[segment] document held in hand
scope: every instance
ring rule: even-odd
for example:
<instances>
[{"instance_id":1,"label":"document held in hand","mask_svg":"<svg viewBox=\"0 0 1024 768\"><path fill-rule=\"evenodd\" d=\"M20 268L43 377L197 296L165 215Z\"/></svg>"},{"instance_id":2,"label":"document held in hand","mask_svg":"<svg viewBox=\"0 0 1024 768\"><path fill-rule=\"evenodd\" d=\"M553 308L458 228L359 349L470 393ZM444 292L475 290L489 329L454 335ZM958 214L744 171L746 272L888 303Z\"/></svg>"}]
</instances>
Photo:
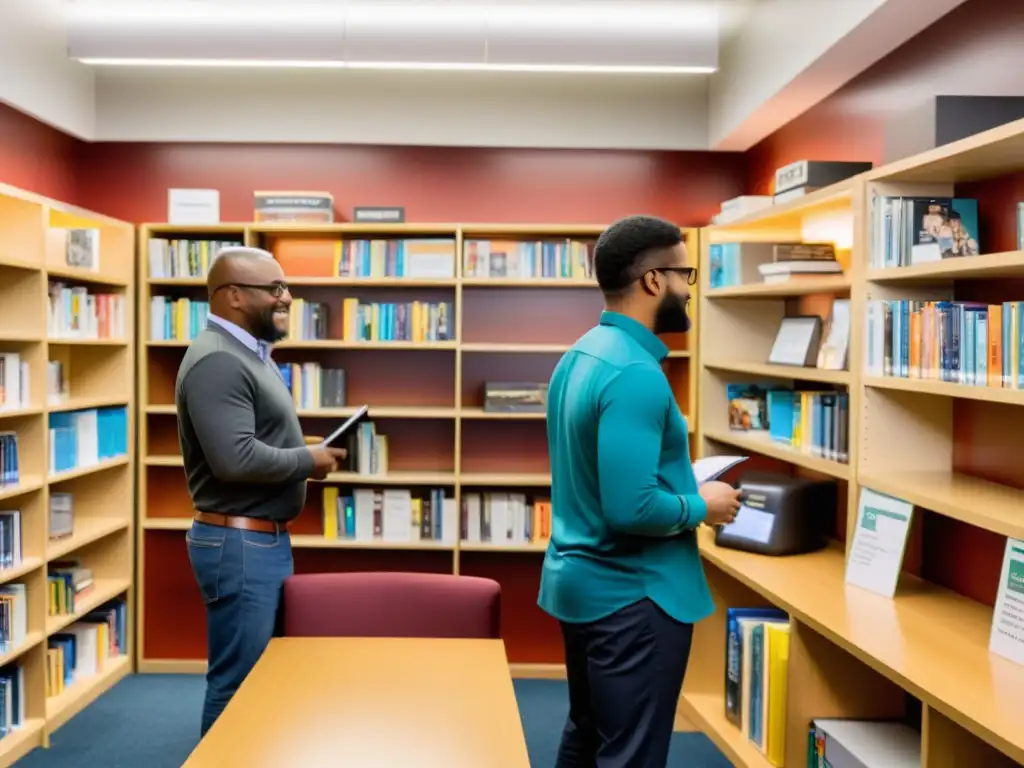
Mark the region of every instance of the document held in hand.
<instances>
[{"instance_id":1,"label":"document held in hand","mask_svg":"<svg viewBox=\"0 0 1024 768\"><path fill-rule=\"evenodd\" d=\"M368 416L369 409L368 405L363 405L354 414L332 433L321 443L321 447L337 447L346 434L354 428Z\"/></svg>"},{"instance_id":2,"label":"document held in hand","mask_svg":"<svg viewBox=\"0 0 1024 768\"><path fill-rule=\"evenodd\" d=\"M698 485L717 479L730 469L747 460L748 457L734 456L712 456L699 459L693 463L693 469Z\"/></svg>"}]
</instances>

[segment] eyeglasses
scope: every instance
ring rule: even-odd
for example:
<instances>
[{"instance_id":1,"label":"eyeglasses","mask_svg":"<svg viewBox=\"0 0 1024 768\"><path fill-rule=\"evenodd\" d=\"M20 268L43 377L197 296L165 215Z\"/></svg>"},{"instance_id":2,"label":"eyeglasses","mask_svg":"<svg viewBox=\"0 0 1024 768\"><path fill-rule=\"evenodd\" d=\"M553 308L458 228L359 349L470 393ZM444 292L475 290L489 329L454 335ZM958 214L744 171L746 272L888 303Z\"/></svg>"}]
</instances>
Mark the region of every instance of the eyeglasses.
<instances>
[{"instance_id":1,"label":"eyeglasses","mask_svg":"<svg viewBox=\"0 0 1024 768\"><path fill-rule=\"evenodd\" d=\"M287 283L283 282L274 282L276 283L263 284L227 283L218 287L214 292L230 287L244 288L264 291L274 298L280 298L284 293L289 291L289 287Z\"/></svg>"},{"instance_id":2,"label":"eyeglasses","mask_svg":"<svg viewBox=\"0 0 1024 768\"><path fill-rule=\"evenodd\" d=\"M688 284L692 286L696 284L697 278L697 267L685 266L683 267L662 267L656 268L651 271L668 272L674 272L678 273L685 278Z\"/></svg>"}]
</instances>

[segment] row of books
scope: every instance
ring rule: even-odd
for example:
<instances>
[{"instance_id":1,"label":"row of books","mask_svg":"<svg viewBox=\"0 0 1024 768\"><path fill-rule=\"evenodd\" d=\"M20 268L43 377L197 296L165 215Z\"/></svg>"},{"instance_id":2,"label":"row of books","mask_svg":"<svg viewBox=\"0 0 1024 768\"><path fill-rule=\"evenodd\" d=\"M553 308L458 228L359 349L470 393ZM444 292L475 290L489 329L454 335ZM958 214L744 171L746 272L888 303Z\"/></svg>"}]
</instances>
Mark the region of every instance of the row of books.
<instances>
[{"instance_id":1,"label":"row of books","mask_svg":"<svg viewBox=\"0 0 1024 768\"><path fill-rule=\"evenodd\" d=\"M16 663L12 663L0 669L0 737L6 736L24 725L26 716L24 667Z\"/></svg>"},{"instance_id":2,"label":"row of books","mask_svg":"<svg viewBox=\"0 0 1024 768\"><path fill-rule=\"evenodd\" d=\"M205 278L214 259L223 248L241 245L239 241L174 239L149 238L148 245L149 274L152 279L198 278Z\"/></svg>"},{"instance_id":3,"label":"row of books","mask_svg":"<svg viewBox=\"0 0 1024 768\"><path fill-rule=\"evenodd\" d=\"M288 274L306 277L389 278L428 279L451 278L455 276L456 244L454 238L374 238L370 239L341 239L333 242L331 258L324 258L325 251L318 248L280 254ZM463 246L463 275L474 278L498 277L517 278L592 278L593 240L558 239L531 241L468 239ZM154 279L205 277L216 254L224 247L240 244L236 242L151 238L148 247L150 277Z\"/></svg>"},{"instance_id":4,"label":"row of books","mask_svg":"<svg viewBox=\"0 0 1024 768\"><path fill-rule=\"evenodd\" d=\"M731 243L712 243L709 247L709 287L715 289L749 284L782 282L808 277L818 278L824 276L842 274L842 267L836 259L834 246L828 243L770 242L735 242Z\"/></svg>"},{"instance_id":5,"label":"row of books","mask_svg":"<svg viewBox=\"0 0 1024 768\"><path fill-rule=\"evenodd\" d=\"M454 277L456 246L454 238L395 238L391 239L363 239L343 240L336 243L333 275L349 278L382 278L437 279ZM300 265L288 263L289 273ZM309 269L303 269L299 274L305 276ZM314 272L308 276L318 276Z\"/></svg>"},{"instance_id":6,"label":"row of books","mask_svg":"<svg viewBox=\"0 0 1024 768\"><path fill-rule=\"evenodd\" d=\"M346 404L345 390L346 383L345 370L340 368L324 368L314 361L305 363L282 363L278 365L285 383L292 394L294 406L298 409L343 408Z\"/></svg>"},{"instance_id":7,"label":"row of books","mask_svg":"<svg viewBox=\"0 0 1024 768\"><path fill-rule=\"evenodd\" d=\"M870 266L876 268L902 267L938 261L949 258L974 256L980 253L977 199L964 198L910 196L874 196L871 201L870 222Z\"/></svg>"},{"instance_id":8,"label":"row of books","mask_svg":"<svg viewBox=\"0 0 1024 768\"><path fill-rule=\"evenodd\" d=\"M0 510L0 571L19 566L21 565L23 556L22 543L21 510Z\"/></svg>"},{"instance_id":9,"label":"row of books","mask_svg":"<svg viewBox=\"0 0 1024 768\"><path fill-rule=\"evenodd\" d=\"M59 696L68 686L98 674L112 661L127 654L127 607L123 599L116 599L91 612L65 629L48 638L46 686L46 696Z\"/></svg>"},{"instance_id":10,"label":"row of books","mask_svg":"<svg viewBox=\"0 0 1024 768\"><path fill-rule=\"evenodd\" d=\"M429 342L454 340L454 318L452 302L428 302L418 301L395 303L362 302L355 298L345 298L342 303L342 339L346 341L396 341Z\"/></svg>"},{"instance_id":11,"label":"row of books","mask_svg":"<svg viewBox=\"0 0 1024 768\"><path fill-rule=\"evenodd\" d=\"M767 433L770 440L787 445L802 454L847 464L849 457L849 393L836 390L795 390L768 383L727 384L727 398L729 405L729 425L731 430Z\"/></svg>"},{"instance_id":12,"label":"row of books","mask_svg":"<svg viewBox=\"0 0 1024 768\"><path fill-rule=\"evenodd\" d=\"M462 541L473 543L488 543L496 545L543 544L550 540L552 520L552 507L549 499L530 500L525 494L517 493L490 492L486 493L469 493L462 495L460 533Z\"/></svg>"},{"instance_id":13,"label":"row of books","mask_svg":"<svg viewBox=\"0 0 1024 768\"><path fill-rule=\"evenodd\" d=\"M20 472L18 442L18 435L12 431L0 432L0 487L16 485L20 483Z\"/></svg>"},{"instance_id":14,"label":"row of books","mask_svg":"<svg viewBox=\"0 0 1024 768\"><path fill-rule=\"evenodd\" d=\"M787 679L789 655L789 619L785 613L774 608L746 608L735 607L726 609L726 653L724 686L725 716L766 758L775 767L782 768L785 753Z\"/></svg>"},{"instance_id":15,"label":"row of books","mask_svg":"<svg viewBox=\"0 0 1024 768\"><path fill-rule=\"evenodd\" d=\"M0 586L0 653L6 654L18 648L25 642L27 634L28 614L27 586L22 583L7 583Z\"/></svg>"},{"instance_id":16,"label":"row of books","mask_svg":"<svg viewBox=\"0 0 1024 768\"><path fill-rule=\"evenodd\" d=\"M392 542L429 541L454 543L457 533L462 541L497 545L544 544L551 538L551 502L547 498L530 501L524 493L471 493L464 495L457 519L455 501L442 487L420 492L399 488L357 488L345 495L335 486L324 486L322 493L323 529L325 538L366 542L379 541Z\"/></svg>"},{"instance_id":17,"label":"row of books","mask_svg":"<svg viewBox=\"0 0 1024 768\"><path fill-rule=\"evenodd\" d=\"M153 296L150 302L150 341L189 341L195 338L206 326L209 313L209 302L187 298L173 298L166 296Z\"/></svg>"},{"instance_id":18,"label":"row of books","mask_svg":"<svg viewBox=\"0 0 1024 768\"><path fill-rule=\"evenodd\" d=\"M353 430L348 433L345 440L345 448L348 453L339 471L356 473L364 475L386 475L388 470L388 444L386 435L377 433L375 424L371 421L363 421Z\"/></svg>"},{"instance_id":19,"label":"row of books","mask_svg":"<svg viewBox=\"0 0 1024 768\"><path fill-rule=\"evenodd\" d=\"M1018 389L1024 388L1024 325L1021 321L1024 302L1006 302L999 304L948 301L872 300L866 306L865 372L869 375L935 380L966 385Z\"/></svg>"},{"instance_id":20,"label":"row of books","mask_svg":"<svg viewBox=\"0 0 1024 768\"><path fill-rule=\"evenodd\" d=\"M70 382L66 375L64 363L58 360L51 360L47 362L46 377L46 396L48 405L58 405L67 402L70 396Z\"/></svg>"},{"instance_id":21,"label":"row of books","mask_svg":"<svg viewBox=\"0 0 1024 768\"><path fill-rule=\"evenodd\" d=\"M328 339L330 335L330 316L329 305L324 302L307 301L303 299L295 298L290 308L288 333L287 338L294 340L313 340Z\"/></svg>"},{"instance_id":22,"label":"row of books","mask_svg":"<svg viewBox=\"0 0 1024 768\"><path fill-rule=\"evenodd\" d=\"M392 488L383 489L361 488L354 489L351 495L341 494L336 486L324 486L322 494L324 536L331 539L346 539L360 542L383 541L400 543L414 541L454 542L456 531L455 498L447 497L443 488L431 489L422 496L414 495L410 489Z\"/></svg>"},{"instance_id":23,"label":"row of books","mask_svg":"<svg viewBox=\"0 0 1024 768\"><path fill-rule=\"evenodd\" d=\"M464 242L463 261L463 276L471 278L516 278L523 279L540 278L589 279L594 277L592 258L594 241L583 241L571 239L527 241L506 240L469 239Z\"/></svg>"},{"instance_id":24,"label":"row of books","mask_svg":"<svg viewBox=\"0 0 1024 768\"><path fill-rule=\"evenodd\" d=\"M127 455L128 445L128 418L126 406L111 407L54 413L49 414L49 470L51 474L93 466L103 461Z\"/></svg>"},{"instance_id":25,"label":"row of books","mask_svg":"<svg viewBox=\"0 0 1024 768\"><path fill-rule=\"evenodd\" d=\"M29 379L29 367L27 361L21 359L20 353L12 352L0 352L0 411L17 409L29 407L30 390Z\"/></svg>"},{"instance_id":26,"label":"row of books","mask_svg":"<svg viewBox=\"0 0 1024 768\"><path fill-rule=\"evenodd\" d=\"M95 583L91 569L82 565L76 561L51 563L48 574L48 616L69 615L75 613L77 600L88 595L93 591Z\"/></svg>"},{"instance_id":27,"label":"row of books","mask_svg":"<svg viewBox=\"0 0 1024 768\"><path fill-rule=\"evenodd\" d=\"M68 285L52 281L49 286L49 305L47 319L48 336L53 339L127 339L125 296L120 294L104 293L92 293L85 287Z\"/></svg>"}]
</instances>

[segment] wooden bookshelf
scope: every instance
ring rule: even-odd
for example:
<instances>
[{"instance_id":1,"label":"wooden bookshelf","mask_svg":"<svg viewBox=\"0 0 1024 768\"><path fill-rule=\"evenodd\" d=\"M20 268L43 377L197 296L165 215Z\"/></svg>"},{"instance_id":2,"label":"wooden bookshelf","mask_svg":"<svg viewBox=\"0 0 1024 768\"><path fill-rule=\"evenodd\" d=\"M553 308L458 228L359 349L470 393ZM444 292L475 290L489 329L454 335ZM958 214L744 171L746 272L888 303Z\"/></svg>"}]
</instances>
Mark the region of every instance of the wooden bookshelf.
<instances>
[{"instance_id":1,"label":"wooden bookshelf","mask_svg":"<svg viewBox=\"0 0 1024 768\"><path fill-rule=\"evenodd\" d=\"M330 304L331 340L286 340L275 345L274 359L281 363L313 362L346 370L346 408L298 409L306 435L320 435L364 401L371 405L371 418L388 440L389 470L385 477L338 473L325 482L340 487L444 489L458 506L467 493L516 492L533 499L550 497L550 471L543 414L497 413L483 411L484 381L547 381L561 354L596 321L604 303L593 279L582 277L536 278L465 275L462 254L466 240L576 240L594 243L603 226L479 224L325 225L257 225L241 223L194 229L149 224L139 229L139 329L139 382L143 415L140 431L138 551L140 560L139 613L140 668L145 671L201 671L205 664L204 615L188 561L183 532L190 526L191 506L182 473L174 405L174 380L187 340L152 340L148 310L152 296L204 298L204 277L150 277L149 238L235 241L267 248L283 263L294 298ZM408 570L488 576L503 585L503 634L515 675L544 677L563 674L561 637L556 623L536 606L543 545L450 541L356 541L324 537L321 483L310 483L306 508L291 527L297 572L333 570ZM340 239L452 238L457 262L452 275L434 278L336 277L296 265ZM341 341L341 300L350 296L366 302L425 301L452 303L454 341ZM663 365L695 438L696 354L697 297L691 303L694 331L666 340L673 351ZM699 255L698 230L685 229L691 260Z\"/></svg>"},{"instance_id":2,"label":"wooden bookshelf","mask_svg":"<svg viewBox=\"0 0 1024 768\"><path fill-rule=\"evenodd\" d=\"M1024 535L1024 481L1014 439L1024 426L1022 387L973 385L931 377L898 377L870 366L866 316L875 301L967 301L991 305L1024 300L1024 252L1017 250L1017 201L1024 201L1024 121L1018 121L883 167L797 201L701 233L706 265L708 243L744 240L826 239L827 228L806 226L824 210L849 250L844 278L779 285L751 285L702 291L699 439L706 453L746 452L757 469L841 478L840 509L820 511L835 521L833 546L812 554L773 558L717 547L709 530L701 533L700 544L717 611L695 629L693 659L680 701L680 712L704 730L736 765L764 767L771 763L725 715L723 689L727 608L774 606L789 614L790 638L785 716L785 766L806 765L807 729L813 718L840 717L901 720L920 734L923 768L969 765L1006 766L1024 764L1024 736L1017 713L1024 707L1024 667L988 650L1006 540ZM743 374L751 380L822 381L850 388L850 462L837 472L818 457L797 454L789 446L727 428L725 385ZM938 196L977 199L981 254L907 266L883 266L872 238L872 210L884 196ZM861 490L865 488L897 497L914 505L913 523L894 600L844 584ZM826 295L851 297L850 371L838 378L834 372L771 370L764 361L782 315L822 311ZM728 357L714 353L729 337Z\"/></svg>"},{"instance_id":3,"label":"wooden bookshelf","mask_svg":"<svg viewBox=\"0 0 1024 768\"><path fill-rule=\"evenodd\" d=\"M134 226L11 187L0 184L0 358L27 374L12 392L7 374L0 372L0 431L17 435L18 479L0 483L0 511L19 512L20 560L0 570L0 586L23 585L25 595L13 598L26 618L24 640L16 645L13 636L0 656L0 669L22 669L24 706L22 725L0 739L0 764L8 765L36 747L49 745L51 733L132 670L134 662L134 613L130 607L134 570ZM48 682L48 648L79 622L95 623L93 612L116 601L124 603L118 648L95 671L81 667L58 688ZM91 571L92 584L82 588L63 613L51 615L50 569L72 560ZM69 228L98 231L98 262L94 268L67 266L65 233ZM70 534L51 537L50 503L59 494L71 494L73 525ZM74 425L76 453L70 453L62 431L58 439L50 428L54 419ZM104 314L99 323L77 324L65 310L73 307ZM83 414L99 409L96 434ZM56 284L75 291L75 298L59 293ZM105 319L121 315L123 330ZM51 294L65 309L53 312ZM116 421L107 421L107 414L120 409ZM82 292L102 298L83 299Z\"/></svg>"}]
</instances>

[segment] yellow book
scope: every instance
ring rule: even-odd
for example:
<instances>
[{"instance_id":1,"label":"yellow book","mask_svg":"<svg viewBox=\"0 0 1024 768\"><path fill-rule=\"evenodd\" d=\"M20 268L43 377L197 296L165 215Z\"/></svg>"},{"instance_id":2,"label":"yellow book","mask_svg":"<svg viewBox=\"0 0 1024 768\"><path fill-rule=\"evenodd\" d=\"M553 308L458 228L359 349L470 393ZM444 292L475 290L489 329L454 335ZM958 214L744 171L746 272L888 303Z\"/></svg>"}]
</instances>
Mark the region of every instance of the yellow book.
<instances>
[{"instance_id":1,"label":"yellow book","mask_svg":"<svg viewBox=\"0 0 1024 768\"><path fill-rule=\"evenodd\" d=\"M768 665L768 694L766 723L767 727L767 748L766 755L770 763L777 768L782 768L785 752L786 710L786 697L789 651L789 624L780 622L767 622L765 628L767 633Z\"/></svg>"},{"instance_id":2,"label":"yellow book","mask_svg":"<svg viewBox=\"0 0 1024 768\"><path fill-rule=\"evenodd\" d=\"M335 486L325 486L323 490L323 526L325 538L332 539L338 539L337 509L338 495L338 488Z\"/></svg>"}]
</instances>

